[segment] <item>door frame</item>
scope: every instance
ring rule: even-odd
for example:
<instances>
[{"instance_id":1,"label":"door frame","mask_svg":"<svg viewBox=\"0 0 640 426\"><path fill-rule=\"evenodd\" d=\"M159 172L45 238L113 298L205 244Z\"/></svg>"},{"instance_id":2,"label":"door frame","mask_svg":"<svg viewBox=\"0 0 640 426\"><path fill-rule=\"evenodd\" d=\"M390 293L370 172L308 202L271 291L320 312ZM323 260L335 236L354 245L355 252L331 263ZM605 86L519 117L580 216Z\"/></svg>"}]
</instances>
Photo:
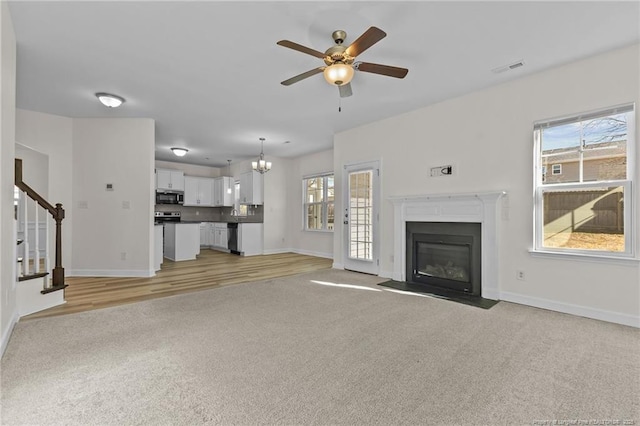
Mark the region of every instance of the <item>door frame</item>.
<instances>
[{"instance_id":1,"label":"door frame","mask_svg":"<svg viewBox=\"0 0 640 426\"><path fill-rule=\"evenodd\" d=\"M341 239L342 251L342 265L344 269L376 275L379 275L380 231L381 189L380 191L381 165L381 160L372 160L362 162L348 163L343 165L342 194L342 209L340 213L340 220L342 223L342 235ZM349 174L353 172L364 171L367 170L373 170L372 188L372 261L355 260L349 257L349 224L345 224L345 219L351 218L345 218L345 214L348 212L350 195L349 190Z\"/></svg>"}]
</instances>

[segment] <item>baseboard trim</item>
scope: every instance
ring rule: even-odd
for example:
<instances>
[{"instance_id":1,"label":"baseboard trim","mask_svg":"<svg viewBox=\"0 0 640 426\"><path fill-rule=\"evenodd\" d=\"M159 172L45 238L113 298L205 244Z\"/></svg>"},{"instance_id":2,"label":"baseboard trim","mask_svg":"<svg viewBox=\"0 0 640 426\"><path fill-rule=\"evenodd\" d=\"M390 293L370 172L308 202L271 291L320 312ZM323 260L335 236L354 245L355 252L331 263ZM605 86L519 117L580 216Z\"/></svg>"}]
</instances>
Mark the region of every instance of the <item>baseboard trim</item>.
<instances>
[{"instance_id":1,"label":"baseboard trim","mask_svg":"<svg viewBox=\"0 0 640 426\"><path fill-rule=\"evenodd\" d=\"M70 277L136 277L134 278L144 277L142 278L152 277L156 275L155 271L151 270L70 270L65 274Z\"/></svg>"},{"instance_id":2,"label":"baseboard trim","mask_svg":"<svg viewBox=\"0 0 640 426\"><path fill-rule=\"evenodd\" d=\"M311 256L325 258L329 259L333 259L332 253L328 253L318 252L300 249L288 248L283 248L279 249L272 249L264 250L263 253L265 255L275 254L292 253Z\"/></svg>"},{"instance_id":3,"label":"baseboard trim","mask_svg":"<svg viewBox=\"0 0 640 426\"><path fill-rule=\"evenodd\" d=\"M19 320L19 316L18 311L16 307L11 318L10 322L5 330L3 330L0 350L0 357L4 356L6 350L11 336L15 326Z\"/></svg>"},{"instance_id":4,"label":"baseboard trim","mask_svg":"<svg viewBox=\"0 0 640 426\"><path fill-rule=\"evenodd\" d=\"M500 300L526 305L549 310L614 323L633 327L640 328L640 316L637 316L587 307L583 306L560 302L509 292L500 292Z\"/></svg>"},{"instance_id":5,"label":"baseboard trim","mask_svg":"<svg viewBox=\"0 0 640 426\"><path fill-rule=\"evenodd\" d=\"M333 270L334 269L344 270L344 266L343 264L334 262L332 266Z\"/></svg>"},{"instance_id":6,"label":"baseboard trim","mask_svg":"<svg viewBox=\"0 0 640 426\"><path fill-rule=\"evenodd\" d=\"M262 254L265 255L279 254L288 253L294 252L294 250L289 248L281 248L279 249L265 249Z\"/></svg>"},{"instance_id":7,"label":"baseboard trim","mask_svg":"<svg viewBox=\"0 0 640 426\"><path fill-rule=\"evenodd\" d=\"M333 254L331 253L317 252L308 250L298 249L292 249L293 252L297 254L313 256L323 258L329 259L333 259Z\"/></svg>"}]
</instances>

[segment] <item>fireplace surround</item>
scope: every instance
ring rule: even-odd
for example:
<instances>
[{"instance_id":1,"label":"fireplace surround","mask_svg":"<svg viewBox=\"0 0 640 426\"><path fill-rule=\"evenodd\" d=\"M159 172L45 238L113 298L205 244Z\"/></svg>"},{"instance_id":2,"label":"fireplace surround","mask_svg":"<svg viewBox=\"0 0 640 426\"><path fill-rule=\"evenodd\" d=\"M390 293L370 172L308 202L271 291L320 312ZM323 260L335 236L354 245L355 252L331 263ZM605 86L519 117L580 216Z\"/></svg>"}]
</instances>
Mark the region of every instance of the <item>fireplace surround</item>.
<instances>
[{"instance_id":1,"label":"fireplace surround","mask_svg":"<svg viewBox=\"0 0 640 426\"><path fill-rule=\"evenodd\" d=\"M485 299L499 300L499 250L498 243L501 206L500 200L507 194L505 191L471 194L435 194L408 196L398 196L388 197L394 206L394 254L393 279L397 281L410 281L412 277L407 277L407 222L436 222L444 223L451 222L480 224L481 231L480 282L478 295Z\"/></svg>"}]
</instances>

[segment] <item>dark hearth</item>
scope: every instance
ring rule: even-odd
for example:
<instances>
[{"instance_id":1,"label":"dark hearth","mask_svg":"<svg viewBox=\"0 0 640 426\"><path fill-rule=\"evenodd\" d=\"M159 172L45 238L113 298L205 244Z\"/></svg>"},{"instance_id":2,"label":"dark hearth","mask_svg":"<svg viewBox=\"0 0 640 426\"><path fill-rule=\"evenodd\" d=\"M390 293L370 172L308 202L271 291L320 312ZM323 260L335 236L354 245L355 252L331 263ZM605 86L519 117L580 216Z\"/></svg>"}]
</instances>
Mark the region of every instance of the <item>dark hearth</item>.
<instances>
[{"instance_id":1,"label":"dark hearth","mask_svg":"<svg viewBox=\"0 0 640 426\"><path fill-rule=\"evenodd\" d=\"M407 282L418 286L423 285L471 295L480 296L481 290L481 224L477 223L425 222L406 222L406 272Z\"/></svg>"}]
</instances>

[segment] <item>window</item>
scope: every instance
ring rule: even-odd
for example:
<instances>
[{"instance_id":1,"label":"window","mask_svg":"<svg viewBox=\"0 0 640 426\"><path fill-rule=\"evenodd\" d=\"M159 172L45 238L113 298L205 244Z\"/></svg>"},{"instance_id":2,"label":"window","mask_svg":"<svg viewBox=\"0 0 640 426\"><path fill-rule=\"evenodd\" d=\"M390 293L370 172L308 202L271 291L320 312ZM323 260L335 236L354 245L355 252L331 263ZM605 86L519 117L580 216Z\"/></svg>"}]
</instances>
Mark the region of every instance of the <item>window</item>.
<instances>
[{"instance_id":1,"label":"window","mask_svg":"<svg viewBox=\"0 0 640 426\"><path fill-rule=\"evenodd\" d=\"M240 183L239 181L235 181L234 186L234 208L237 212L237 216L241 216L243 217L247 216L248 212L248 208L247 205L244 205L240 204Z\"/></svg>"},{"instance_id":2,"label":"window","mask_svg":"<svg viewBox=\"0 0 640 426\"><path fill-rule=\"evenodd\" d=\"M304 230L322 230L333 231L334 227L334 178L333 174L320 175L308 177L303 179L304 196Z\"/></svg>"},{"instance_id":3,"label":"window","mask_svg":"<svg viewBox=\"0 0 640 426\"><path fill-rule=\"evenodd\" d=\"M534 124L535 156L535 250L562 253L633 257L631 199L632 195L633 161L635 126L633 104L573 117ZM550 176L545 174L549 166L552 172Z\"/></svg>"}]
</instances>

